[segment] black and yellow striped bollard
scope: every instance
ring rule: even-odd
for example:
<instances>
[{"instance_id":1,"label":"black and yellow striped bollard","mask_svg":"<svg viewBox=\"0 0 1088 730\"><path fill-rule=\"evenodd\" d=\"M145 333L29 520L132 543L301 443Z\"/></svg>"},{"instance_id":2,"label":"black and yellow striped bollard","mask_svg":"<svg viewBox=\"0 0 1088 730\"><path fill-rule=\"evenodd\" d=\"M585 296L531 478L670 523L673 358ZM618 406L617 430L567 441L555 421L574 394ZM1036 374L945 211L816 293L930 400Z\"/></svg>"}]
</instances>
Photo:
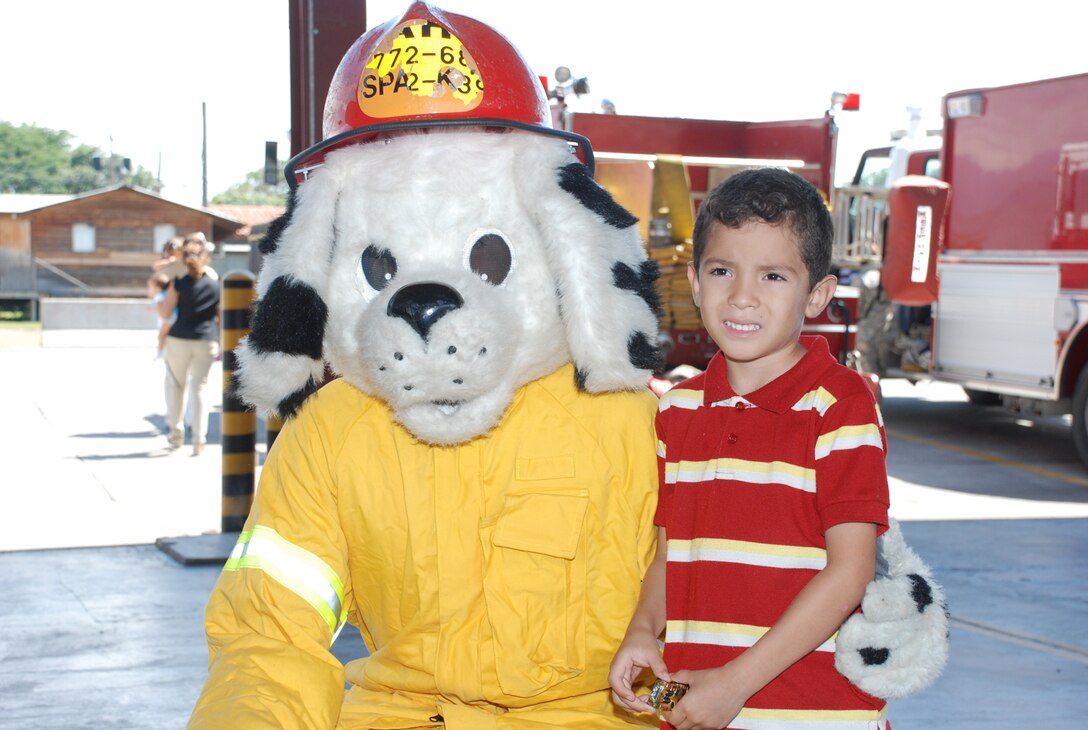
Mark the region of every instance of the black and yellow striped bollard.
<instances>
[{"instance_id":1,"label":"black and yellow striped bollard","mask_svg":"<svg viewBox=\"0 0 1088 730\"><path fill-rule=\"evenodd\" d=\"M232 382L237 363L234 351L239 342L250 331L252 306L256 296L256 278L250 271L235 271L224 275L222 282L223 393L222 406L222 505L221 528L223 533L241 531L251 508L255 492L255 477L256 413L235 396Z\"/></svg>"}]
</instances>

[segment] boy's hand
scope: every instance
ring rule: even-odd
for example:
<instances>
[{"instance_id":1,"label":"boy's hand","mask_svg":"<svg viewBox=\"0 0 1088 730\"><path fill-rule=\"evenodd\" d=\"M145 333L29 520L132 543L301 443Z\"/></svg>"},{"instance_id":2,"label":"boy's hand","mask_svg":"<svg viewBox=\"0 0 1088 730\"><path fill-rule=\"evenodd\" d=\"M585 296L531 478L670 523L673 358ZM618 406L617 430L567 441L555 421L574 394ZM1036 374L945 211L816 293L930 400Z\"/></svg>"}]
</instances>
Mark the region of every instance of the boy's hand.
<instances>
[{"instance_id":1,"label":"boy's hand","mask_svg":"<svg viewBox=\"0 0 1088 730\"><path fill-rule=\"evenodd\" d=\"M655 711L646 701L646 695L637 696L633 689L633 681L645 668L649 668L657 678L669 680L670 676L662 659L656 638L644 632L629 632L621 644L612 662L609 672L609 683L612 689L613 702L623 708L636 714Z\"/></svg>"},{"instance_id":2,"label":"boy's hand","mask_svg":"<svg viewBox=\"0 0 1088 730\"><path fill-rule=\"evenodd\" d=\"M673 673L672 680L689 684L690 688L672 711L665 714L665 719L678 730L719 730L726 727L735 718L749 698L730 664L717 668L697 671L681 670Z\"/></svg>"}]
</instances>

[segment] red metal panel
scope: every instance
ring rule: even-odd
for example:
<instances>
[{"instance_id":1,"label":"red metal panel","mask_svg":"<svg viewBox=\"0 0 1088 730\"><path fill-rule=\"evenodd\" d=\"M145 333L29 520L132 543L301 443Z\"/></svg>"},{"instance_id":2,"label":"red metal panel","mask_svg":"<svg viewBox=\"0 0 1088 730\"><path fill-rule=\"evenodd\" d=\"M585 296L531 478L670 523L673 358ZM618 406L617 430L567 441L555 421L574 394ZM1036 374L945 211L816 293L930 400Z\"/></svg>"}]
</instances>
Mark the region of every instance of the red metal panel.
<instances>
[{"instance_id":1,"label":"red metal panel","mask_svg":"<svg viewBox=\"0 0 1088 730\"><path fill-rule=\"evenodd\" d=\"M1088 141L1088 73L1016 85L948 94L947 99L973 93L983 95L981 115L950 119L945 109L945 149L942 157L943 177L953 186L945 240L948 249L1004 251L1017 250L1053 250L1058 248L1054 237L1059 162L1063 144Z\"/></svg>"},{"instance_id":2,"label":"red metal panel","mask_svg":"<svg viewBox=\"0 0 1088 730\"><path fill-rule=\"evenodd\" d=\"M291 106L291 155L293 156L322 139L321 124L326 96L336 69L345 53L366 29L366 4L364 0L289 0L290 24Z\"/></svg>"},{"instance_id":3,"label":"red metal panel","mask_svg":"<svg viewBox=\"0 0 1088 730\"><path fill-rule=\"evenodd\" d=\"M1068 262L1062 264L1060 268L1060 286L1063 291L1072 292L1081 292L1080 297L1088 300L1088 263L1082 262L1073 263Z\"/></svg>"},{"instance_id":4,"label":"red metal panel","mask_svg":"<svg viewBox=\"0 0 1088 730\"><path fill-rule=\"evenodd\" d=\"M698 156L736 157L744 154L743 138L745 122L737 122L659 117L644 117L624 115L589 114L573 114L572 130L589 138L595 151L647 154L668 154Z\"/></svg>"},{"instance_id":5,"label":"red metal panel","mask_svg":"<svg viewBox=\"0 0 1088 730\"><path fill-rule=\"evenodd\" d=\"M949 192L948 183L928 177L908 175L896 181L889 192L887 202L889 213L881 272L881 283L889 298L897 304L916 306L932 304L938 297L937 254L940 246ZM924 207L929 211L918 210Z\"/></svg>"},{"instance_id":6,"label":"red metal panel","mask_svg":"<svg viewBox=\"0 0 1088 730\"><path fill-rule=\"evenodd\" d=\"M829 116L819 119L748 123L745 129L744 146L746 157L802 160L808 165L818 165L815 169L795 170L815 185L826 194L830 192L835 138L831 128L834 122Z\"/></svg>"},{"instance_id":7,"label":"red metal panel","mask_svg":"<svg viewBox=\"0 0 1088 730\"><path fill-rule=\"evenodd\" d=\"M1057 207L1055 215L1055 242L1057 248L1076 250L1088 250L1088 140L1065 144L1061 147L1058 173L1058 184Z\"/></svg>"},{"instance_id":8,"label":"red metal panel","mask_svg":"<svg viewBox=\"0 0 1088 730\"><path fill-rule=\"evenodd\" d=\"M821 119L766 122L740 122L736 121L593 114L573 114L572 130L589 138L595 151L647 154L674 154L691 156L802 160L813 168L796 171L826 193L830 189L835 139L831 129L833 121L829 116ZM705 189L697 180L693 178L692 186L694 190ZM694 176L699 173L693 165L691 171Z\"/></svg>"}]
</instances>

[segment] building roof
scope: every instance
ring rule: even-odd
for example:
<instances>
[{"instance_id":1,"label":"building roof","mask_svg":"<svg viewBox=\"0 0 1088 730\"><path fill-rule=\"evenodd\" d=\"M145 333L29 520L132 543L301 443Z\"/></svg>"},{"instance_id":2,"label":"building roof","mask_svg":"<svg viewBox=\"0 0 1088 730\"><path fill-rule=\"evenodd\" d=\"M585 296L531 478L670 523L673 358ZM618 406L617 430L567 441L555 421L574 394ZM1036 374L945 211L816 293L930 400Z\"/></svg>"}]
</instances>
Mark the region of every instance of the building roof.
<instances>
[{"instance_id":1,"label":"building roof","mask_svg":"<svg viewBox=\"0 0 1088 730\"><path fill-rule=\"evenodd\" d=\"M263 229L267 224L283 215L285 211L285 206L271 205L212 204L208 207L220 214L246 224L232 233L233 240L247 240L255 233L254 228Z\"/></svg>"},{"instance_id":2,"label":"building roof","mask_svg":"<svg viewBox=\"0 0 1088 730\"><path fill-rule=\"evenodd\" d=\"M22 214L78 200L110 195L122 190L126 190L155 199L165 204L198 211L215 219L216 223L233 230L241 228L244 222L226 213L208 208L183 204L163 197L152 191L134 186L121 184L78 194L67 195L59 194L0 194L0 213Z\"/></svg>"}]
</instances>

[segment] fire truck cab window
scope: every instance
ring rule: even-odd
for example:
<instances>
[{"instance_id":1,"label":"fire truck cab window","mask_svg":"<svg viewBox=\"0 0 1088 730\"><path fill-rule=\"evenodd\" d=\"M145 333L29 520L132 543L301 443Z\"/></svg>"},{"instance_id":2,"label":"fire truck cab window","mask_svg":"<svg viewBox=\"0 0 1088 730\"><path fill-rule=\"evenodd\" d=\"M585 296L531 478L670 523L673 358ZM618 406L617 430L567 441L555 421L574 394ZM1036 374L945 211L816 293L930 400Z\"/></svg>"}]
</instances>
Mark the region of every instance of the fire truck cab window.
<instances>
[{"instance_id":1,"label":"fire truck cab window","mask_svg":"<svg viewBox=\"0 0 1088 730\"><path fill-rule=\"evenodd\" d=\"M886 156L866 156L858 173L857 178L857 184L866 187L883 187L886 183L891 162L890 157Z\"/></svg>"}]
</instances>

